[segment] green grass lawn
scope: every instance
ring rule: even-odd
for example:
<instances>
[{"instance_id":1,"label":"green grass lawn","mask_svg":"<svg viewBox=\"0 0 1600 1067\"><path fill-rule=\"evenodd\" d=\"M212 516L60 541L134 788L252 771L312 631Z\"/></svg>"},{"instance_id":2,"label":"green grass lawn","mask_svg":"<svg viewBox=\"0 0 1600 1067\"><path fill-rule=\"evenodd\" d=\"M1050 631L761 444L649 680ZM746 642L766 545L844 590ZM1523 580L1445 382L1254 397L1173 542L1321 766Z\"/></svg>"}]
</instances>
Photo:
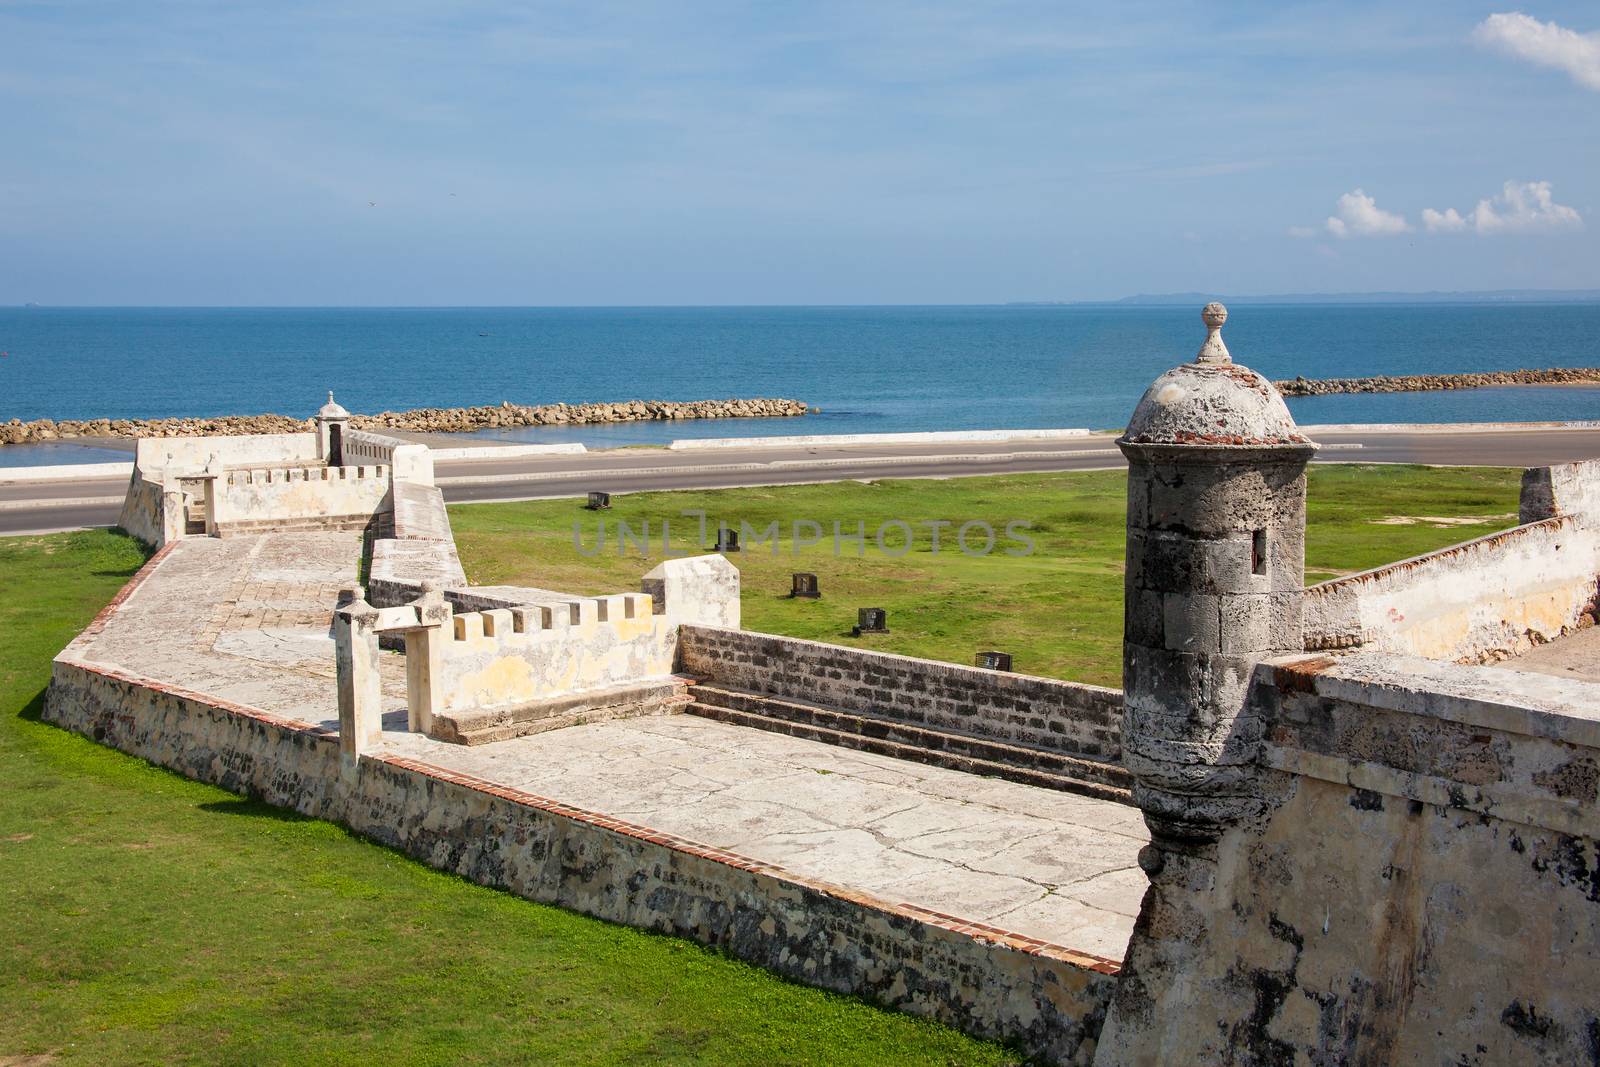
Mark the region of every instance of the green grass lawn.
<instances>
[{"instance_id":1,"label":"green grass lawn","mask_svg":"<svg viewBox=\"0 0 1600 1067\"><path fill-rule=\"evenodd\" d=\"M305 819L182 778L37 721L52 658L144 560L137 544L109 532L0 539L0 813L0 1065L29 1054L53 1054L62 1063L654 1064L659 1063L839 1064L843 1063L990 1064L1010 1061L1008 1053L938 1026L796 985L686 942L613 926L480 887L430 869L322 822Z\"/></svg>"},{"instance_id":2,"label":"green grass lawn","mask_svg":"<svg viewBox=\"0 0 1600 1067\"><path fill-rule=\"evenodd\" d=\"M945 480L910 480L613 496L611 512L589 513L572 500L454 506L450 510L464 565L474 584L521 584L590 594L636 589L639 577L661 559L661 523L668 522L676 551L712 543L717 520L761 531L776 520L783 538L776 546L749 544L731 558L741 570L743 624L752 629L966 663L982 648L1012 652L1019 672L1120 686L1125 473L1108 471ZM1415 555L1515 524L1520 471L1507 469L1324 465L1311 468L1309 484L1308 581L1313 582ZM973 519L988 522L998 534L993 553L974 559L955 547L956 526ZM909 523L915 538L911 552L897 559L880 553L873 534L889 519ZM857 607L887 608L890 633L852 638ZM1024 557L1006 555L1005 524L1012 520L1030 521L1034 552ZM787 596L795 570L818 573L823 600L796 600ZM651 559L642 558L635 543L619 554L616 530L623 521L636 535L649 523ZM822 527L823 543L796 551L790 533L796 521L812 520ZM865 553L841 537L842 555L834 555L833 523L848 537L863 523L868 534ZM926 521L950 520L935 554ZM695 509L707 514L708 538L698 542L698 522L681 514ZM891 528L884 543L899 552L905 531ZM604 520L608 534L603 550L597 553L597 525ZM968 546L978 547L982 532L973 528Z\"/></svg>"},{"instance_id":3,"label":"green grass lawn","mask_svg":"<svg viewBox=\"0 0 1600 1067\"><path fill-rule=\"evenodd\" d=\"M391 1063L999 1063L1008 1053L952 1031L786 982L684 942L616 927L470 885L344 833L170 774L37 721L52 658L143 561L137 544L107 531L0 540L0 805L0 1058L50 1052L64 1062ZM1116 684L1120 627L1123 474L1108 472L621 496L608 520L677 519L687 507L758 526L801 519L873 530L885 520L1030 520L1036 550L1028 557L929 552L925 536L905 558L833 556L831 543L793 555L756 546L739 556L747 627L965 661L982 646L1015 652L1019 670ZM1320 577L1396 559L1509 525L1516 501L1516 471L1317 467L1312 473L1309 560ZM592 551L595 516L559 501L453 507L452 514L468 573L476 583L515 582L590 592L632 589L652 561L614 553L585 558L574 549L571 520L585 522ZM854 640L846 635L857 605L887 607L892 634ZM792 570L818 572L825 600L786 600ZM1462 517L1482 522L1384 524L1375 520Z\"/></svg>"}]
</instances>

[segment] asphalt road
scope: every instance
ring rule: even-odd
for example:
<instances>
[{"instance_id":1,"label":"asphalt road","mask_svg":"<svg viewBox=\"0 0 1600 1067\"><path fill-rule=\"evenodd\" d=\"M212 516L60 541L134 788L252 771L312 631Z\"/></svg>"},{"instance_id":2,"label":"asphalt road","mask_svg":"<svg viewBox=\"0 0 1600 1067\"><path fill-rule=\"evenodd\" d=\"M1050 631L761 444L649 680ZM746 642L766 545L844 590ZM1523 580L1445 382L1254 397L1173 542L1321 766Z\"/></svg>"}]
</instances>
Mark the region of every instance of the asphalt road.
<instances>
[{"instance_id":1,"label":"asphalt road","mask_svg":"<svg viewBox=\"0 0 1600 1067\"><path fill-rule=\"evenodd\" d=\"M440 463L435 473L447 500L455 502L580 496L592 489L618 493L674 489L810 483L869 478L939 477L1117 468L1124 464L1110 434L1098 434L1079 439L968 443L739 448L697 451L626 449L586 454ZM1600 429L1545 428L1480 431L1349 431L1316 433L1320 462L1410 463L1525 467L1600 457ZM0 485L0 534L17 534L115 524L126 485L122 479Z\"/></svg>"}]
</instances>

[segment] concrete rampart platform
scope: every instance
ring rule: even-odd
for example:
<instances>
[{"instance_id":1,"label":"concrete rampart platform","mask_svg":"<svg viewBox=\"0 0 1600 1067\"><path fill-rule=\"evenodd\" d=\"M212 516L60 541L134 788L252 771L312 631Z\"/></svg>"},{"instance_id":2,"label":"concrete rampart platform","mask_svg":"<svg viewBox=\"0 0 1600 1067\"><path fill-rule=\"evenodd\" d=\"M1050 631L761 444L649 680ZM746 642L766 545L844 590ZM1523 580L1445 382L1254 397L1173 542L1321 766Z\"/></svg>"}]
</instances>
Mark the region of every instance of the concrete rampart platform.
<instances>
[{"instance_id":1,"label":"concrete rampart platform","mask_svg":"<svg viewBox=\"0 0 1600 1067\"><path fill-rule=\"evenodd\" d=\"M51 720L187 774L347 825L445 869L584 912L715 943L782 973L1017 1042L1054 1061L1082 1060L1091 1050L1146 884L1135 857L1148 838L1136 807L680 715L590 723L470 748L406 731L404 657L381 655L384 732L353 764L340 760L332 616L340 591L355 584L361 540L351 533L294 534L177 541L158 553L111 607L58 657L47 715Z\"/></svg>"}]
</instances>

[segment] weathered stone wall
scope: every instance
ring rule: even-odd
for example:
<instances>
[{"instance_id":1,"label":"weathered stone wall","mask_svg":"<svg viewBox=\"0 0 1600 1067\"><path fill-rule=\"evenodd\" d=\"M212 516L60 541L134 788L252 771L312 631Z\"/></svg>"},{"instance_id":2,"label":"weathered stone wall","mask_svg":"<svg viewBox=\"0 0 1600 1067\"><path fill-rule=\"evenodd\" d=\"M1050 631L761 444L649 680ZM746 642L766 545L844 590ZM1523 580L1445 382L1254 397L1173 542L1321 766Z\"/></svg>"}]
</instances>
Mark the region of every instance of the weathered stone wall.
<instances>
[{"instance_id":1,"label":"weathered stone wall","mask_svg":"<svg viewBox=\"0 0 1600 1067\"><path fill-rule=\"evenodd\" d=\"M1116 965L1095 957L838 887L643 827L381 752L341 765L337 734L71 660L70 648L57 660L46 719L196 779L344 825L442 870L525 897L612 921L697 940L798 981L871 999L887 1007L930 1017L978 1035L1012 1042L1031 1055L1060 1064L1090 1063L1115 980Z\"/></svg>"},{"instance_id":2,"label":"weathered stone wall","mask_svg":"<svg viewBox=\"0 0 1600 1067\"><path fill-rule=\"evenodd\" d=\"M276 522L366 520L387 507L390 488L390 470L385 466L341 466L276 467L228 470L218 477L218 506L215 520L224 531L233 528L257 528Z\"/></svg>"},{"instance_id":3,"label":"weathered stone wall","mask_svg":"<svg viewBox=\"0 0 1600 1067\"><path fill-rule=\"evenodd\" d=\"M163 488L161 482L145 476L136 466L131 477L119 517L118 526L130 535L153 547L159 548L164 544L163 517Z\"/></svg>"},{"instance_id":4,"label":"weathered stone wall","mask_svg":"<svg viewBox=\"0 0 1600 1067\"><path fill-rule=\"evenodd\" d=\"M1185 878L1163 873L1163 891L1148 896L1133 938L1114 1020L1103 1037L1102 1060L1117 1063L1129 1048L1157 1049L1163 1063L1590 1063L1600 1056L1600 1001L1593 967L1600 950L1600 816L1595 805L1600 784L1600 686L1515 672L1366 653L1337 660L1305 659L1264 666L1258 676L1273 714L1263 754L1263 793L1273 807L1260 822L1233 827L1218 842L1213 863L1196 863ZM1178 975L1143 969L1150 960L1180 958L1169 943L1185 943L1191 965ZM1164 984L1180 991L1154 1010Z\"/></svg>"},{"instance_id":5,"label":"weathered stone wall","mask_svg":"<svg viewBox=\"0 0 1600 1067\"><path fill-rule=\"evenodd\" d=\"M963 732L1002 741L1039 746L1114 763L1120 757L1121 693L1114 689L992 671L773 635L691 625L680 627L679 666L686 673L736 687Z\"/></svg>"},{"instance_id":6,"label":"weathered stone wall","mask_svg":"<svg viewBox=\"0 0 1600 1067\"><path fill-rule=\"evenodd\" d=\"M44 719L190 777L317 817L338 818L339 745L337 732L280 719L269 714L98 665L78 663L70 657L70 648L55 660Z\"/></svg>"},{"instance_id":7,"label":"weathered stone wall","mask_svg":"<svg viewBox=\"0 0 1600 1067\"><path fill-rule=\"evenodd\" d=\"M1476 662L1501 658L1593 622L1600 562L1600 528L1583 516L1563 514L1418 557L1313 586L1306 592L1305 617L1306 650L1369 648L1441 660Z\"/></svg>"},{"instance_id":8,"label":"weathered stone wall","mask_svg":"<svg viewBox=\"0 0 1600 1067\"><path fill-rule=\"evenodd\" d=\"M448 712L482 709L549 699L577 692L664 677L673 673L677 628L666 619L652 615L649 597L640 593L457 614L452 618L452 633L441 643L436 707Z\"/></svg>"}]
</instances>

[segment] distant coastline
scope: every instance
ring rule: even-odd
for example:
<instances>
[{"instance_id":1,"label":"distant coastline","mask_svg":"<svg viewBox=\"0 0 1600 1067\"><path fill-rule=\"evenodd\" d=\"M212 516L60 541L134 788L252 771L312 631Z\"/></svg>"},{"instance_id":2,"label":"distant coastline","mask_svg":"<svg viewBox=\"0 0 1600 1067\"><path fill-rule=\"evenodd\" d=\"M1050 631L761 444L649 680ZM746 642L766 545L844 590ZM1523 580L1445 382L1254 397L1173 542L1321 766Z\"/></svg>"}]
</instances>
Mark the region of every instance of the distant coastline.
<instances>
[{"instance_id":1,"label":"distant coastline","mask_svg":"<svg viewBox=\"0 0 1600 1067\"><path fill-rule=\"evenodd\" d=\"M1600 289L1550 290L1522 290L1446 291L1411 292L1379 291L1344 293L1314 293L1241 295L1193 292L1158 294L1140 294L1106 301L1020 301L1006 303L1007 307L1112 307L1125 306L1148 307L1198 307L1215 300L1238 306L1261 305L1378 305L1433 304L1514 305L1545 304L1600 304Z\"/></svg>"}]
</instances>

